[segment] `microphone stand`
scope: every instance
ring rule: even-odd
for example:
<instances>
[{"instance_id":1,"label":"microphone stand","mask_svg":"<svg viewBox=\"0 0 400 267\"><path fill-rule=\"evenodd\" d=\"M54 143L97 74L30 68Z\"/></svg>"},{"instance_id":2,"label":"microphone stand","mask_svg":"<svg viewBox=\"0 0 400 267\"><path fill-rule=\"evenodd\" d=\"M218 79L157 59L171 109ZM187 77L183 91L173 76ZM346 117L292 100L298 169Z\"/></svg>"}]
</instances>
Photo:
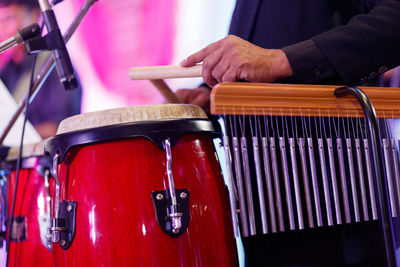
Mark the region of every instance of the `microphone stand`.
<instances>
[{"instance_id":1,"label":"microphone stand","mask_svg":"<svg viewBox=\"0 0 400 267\"><path fill-rule=\"evenodd\" d=\"M6 40L0 43L0 53L1 53L10 48L30 38L37 37L35 36L40 35L41 30L38 24L36 23L35 23L17 31L17 33Z\"/></svg>"},{"instance_id":2,"label":"microphone stand","mask_svg":"<svg viewBox=\"0 0 400 267\"><path fill-rule=\"evenodd\" d=\"M19 103L17 108L15 112L11 118L0 138L0 146L2 145L9 132L22 112L28 101L32 101L36 94L40 89L45 80L53 69L55 65L54 57L50 55L43 66L41 70L37 76L33 84L31 94L27 93L23 100ZM86 0L78 14L73 21L67 30L63 37L66 43L67 43L91 7L97 0ZM31 95L31 97L28 96Z\"/></svg>"}]
</instances>

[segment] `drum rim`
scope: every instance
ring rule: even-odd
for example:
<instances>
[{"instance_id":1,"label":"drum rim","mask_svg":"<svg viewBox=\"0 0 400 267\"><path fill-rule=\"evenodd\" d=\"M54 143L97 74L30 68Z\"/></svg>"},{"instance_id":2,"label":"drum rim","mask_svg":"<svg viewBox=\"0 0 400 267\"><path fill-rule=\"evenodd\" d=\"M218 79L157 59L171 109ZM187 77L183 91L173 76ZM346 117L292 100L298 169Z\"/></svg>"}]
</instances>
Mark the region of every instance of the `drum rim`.
<instances>
[{"instance_id":1,"label":"drum rim","mask_svg":"<svg viewBox=\"0 0 400 267\"><path fill-rule=\"evenodd\" d=\"M51 158L47 155L43 155L41 156L35 156L25 157L21 159L21 169L35 169L43 178L45 175L45 169L50 170L50 174L52 171L52 162ZM17 169L17 159L14 159L10 160L4 160L0 162L0 170L7 171L13 171Z\"/></svg>"},{"instance_id":2,"label":"drum rim","mask_svg":"<svg viewBox=\"0 0 400 267\"><path fill-rule=\"evenodd\" d=\"M66 154L73 148L78 146L117 140L125 140L129 138L144 137L151 141L161 149L163 149L163 145L162 141L166 138L170 139L171 146L174 146L181 136L194 133L203 134L207 134L216 137L221 136L220 132L216 131L212 123L209 119L197 118L190 118L186 119L170 119L134 122L106 126L69 132L57 135L50 138L45 141L45 154L50 155L53 159L56 154L59 154L58 163L62 162Z\"/></svg>"}]
</instances>

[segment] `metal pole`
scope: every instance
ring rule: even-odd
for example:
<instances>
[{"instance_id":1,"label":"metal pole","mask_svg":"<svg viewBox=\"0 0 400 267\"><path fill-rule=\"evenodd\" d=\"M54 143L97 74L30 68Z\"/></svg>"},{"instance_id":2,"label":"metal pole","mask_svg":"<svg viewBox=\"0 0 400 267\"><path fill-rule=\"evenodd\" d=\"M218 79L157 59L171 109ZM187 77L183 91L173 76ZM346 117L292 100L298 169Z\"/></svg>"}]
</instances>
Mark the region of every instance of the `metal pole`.
<instances>
[{"instance_id":1,"label":"metal pole","mask_svg":"<svg viewBox=\"0 0 400 267\"><path fill-rule=\"evenodd\" d=\"M53 68L54 68L55 64L53 56L50 55L46 61L40 72L37 76L33 84L32 89L31 96L29 99L29 91L26 95L23 100L19 103L17 108L15 112L11 118L0 138L0 145L2 145L6 137L18 118L22 112L28 101L32 101L37 92L41 87L47 77L50 73ZM70 26L67 30L63 37L66 43L67 43L89 10L90 8L97 0L87 0L82 7L80 11L73 21Z\"/></svg>"}]
</instances>

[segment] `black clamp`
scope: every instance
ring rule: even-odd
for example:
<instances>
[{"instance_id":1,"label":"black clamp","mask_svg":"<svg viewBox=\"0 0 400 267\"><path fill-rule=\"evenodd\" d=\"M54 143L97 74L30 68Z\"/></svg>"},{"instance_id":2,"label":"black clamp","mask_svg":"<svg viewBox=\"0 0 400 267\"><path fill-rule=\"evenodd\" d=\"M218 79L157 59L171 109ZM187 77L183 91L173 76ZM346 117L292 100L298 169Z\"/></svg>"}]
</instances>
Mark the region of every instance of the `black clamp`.
<instances>
[{"instance_id":1,"label":"black clamp","mask_svg":"<svg viewBox=\"0 0 400 267\"><path fill-rule=\"evenodd\" d=\"M52 50L59 49L64 50L65 48L65 44L61 41L63 40L57 37L62 34L58 28L57 30L53 30L51 31L46 35L42 37L38 37L30 39L25 41L25 47L27 54L31 54L38 53L44 50Z\"/></svg>"},{"instance_id":2,"label":"black clamp","mask_svg":"<svg viewBox=\"0 0 400 267\"><path fill-rule=\"evenodd\" d=\"M189 224L190 219L189 204L189 189L175 189L176 195L177 207L177 211L179 214L181 224L179 230L173 229L173 224L172 220L170 206L171 208L171 199L170 194L168 189L163 191L153 191L151 194L155 210L157 222L163 231L170 236L176 238L182 235L186 230Z\"/></svg>"},{"instance_id":3,"label":"black clamp","mask_svg":"<svg viewBox=\"0 0 400 267\"><path fill-rule=\"evenodd\" d=\"M58 218L53 218L52 225L51 229L53 242L58 242L61 248L65 250L69 248L72 243L75 233L76 216L76 212L77 202L75 201L71 201L69 202L64 200L60 203L59 210L59 214Z\"/></svg>"}]
</instances>

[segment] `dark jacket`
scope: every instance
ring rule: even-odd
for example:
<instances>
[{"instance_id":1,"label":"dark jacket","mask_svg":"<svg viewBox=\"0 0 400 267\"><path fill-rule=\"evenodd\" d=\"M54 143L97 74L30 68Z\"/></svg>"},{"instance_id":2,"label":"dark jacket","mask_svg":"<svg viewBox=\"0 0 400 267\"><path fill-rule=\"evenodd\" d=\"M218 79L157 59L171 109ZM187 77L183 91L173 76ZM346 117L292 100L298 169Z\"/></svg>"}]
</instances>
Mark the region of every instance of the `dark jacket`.
<instances>
[{"instance_id":1,"label":"dark jacket","mask_svg":"<svg viewBox=\"0 0 400 267\"><path fill-rule=\"evenodd\" d=\"M361 84L375 77L381 73L400 64L400 0L351 0L238 0L233 15L230 30L230 34L236 35L264 48L282 48L287 56L294 73L292 81L302 83L328 83Z\"/></svg>"}]
</instances>

